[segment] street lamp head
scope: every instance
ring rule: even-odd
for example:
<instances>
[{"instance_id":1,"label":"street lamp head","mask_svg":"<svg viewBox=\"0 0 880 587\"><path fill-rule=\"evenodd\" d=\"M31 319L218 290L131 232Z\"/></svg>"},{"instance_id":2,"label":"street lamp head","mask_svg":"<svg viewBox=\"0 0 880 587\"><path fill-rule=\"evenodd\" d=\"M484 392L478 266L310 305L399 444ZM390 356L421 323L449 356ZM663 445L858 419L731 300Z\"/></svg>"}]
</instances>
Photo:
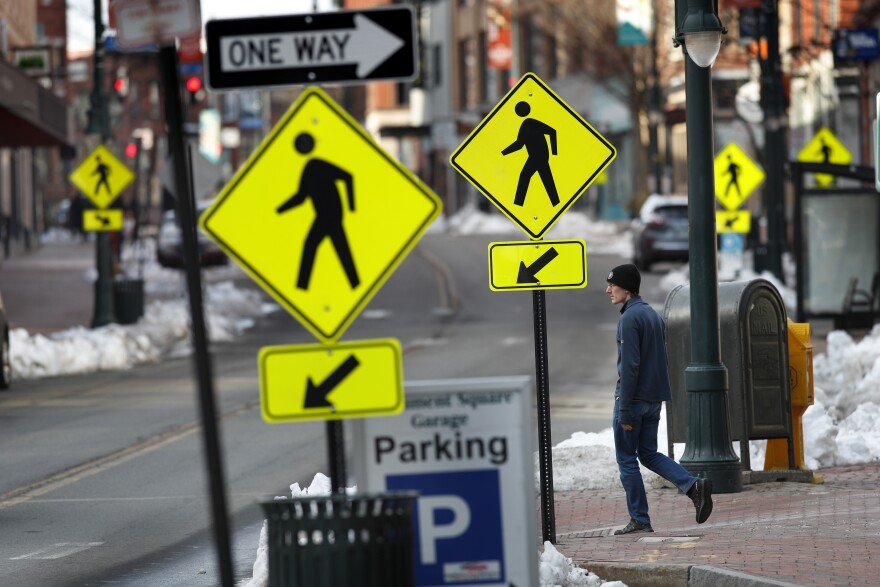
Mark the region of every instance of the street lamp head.
<instances>
[{"instance_id":1,"label":"street lamp head","mask_svg":"<svg viewBox=\"0 0 880 587\"><path fill-rule=\"evenodd\" d=\"M684 42L686 52L698 66L706 68L712 66L720 50L722 33L726 32L717 15L714 11L700 8L689 8L678 36L677 40Z\"/></svg>"}]
</instances>

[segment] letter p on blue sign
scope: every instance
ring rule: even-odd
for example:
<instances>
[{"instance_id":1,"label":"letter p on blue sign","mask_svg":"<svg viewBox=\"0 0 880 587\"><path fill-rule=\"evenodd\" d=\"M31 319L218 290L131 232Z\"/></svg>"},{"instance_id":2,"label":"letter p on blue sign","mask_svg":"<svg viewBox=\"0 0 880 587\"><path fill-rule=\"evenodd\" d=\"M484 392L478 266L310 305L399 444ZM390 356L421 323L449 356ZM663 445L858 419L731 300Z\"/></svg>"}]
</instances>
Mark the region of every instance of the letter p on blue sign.
<instances>
[{"instance_id":1,"label":"letter p on blue sign","mask_svg":"<svg viewBox=\"0 0 880 587\"><path fill-rule=\"evenodd\" d=\"M420 494L414 518L417 552L416 569L417 585L496 584L505 582L504 539L501 512L501 491L498 471L494 469L430 473L406 475L389 475L386 479L387 491L415 490Z\"/></svg>"}]
</instances>

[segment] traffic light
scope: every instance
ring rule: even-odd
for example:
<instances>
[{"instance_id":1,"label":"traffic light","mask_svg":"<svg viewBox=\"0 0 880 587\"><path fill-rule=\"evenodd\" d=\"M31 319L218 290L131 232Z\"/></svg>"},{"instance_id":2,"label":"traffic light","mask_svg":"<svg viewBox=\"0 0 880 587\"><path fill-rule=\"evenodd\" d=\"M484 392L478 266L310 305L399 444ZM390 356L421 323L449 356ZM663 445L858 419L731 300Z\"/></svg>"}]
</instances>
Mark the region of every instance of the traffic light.
<instances>
[{"instance_id":1,"label":"traffic light","mask_svg":"<svg viewBox=\"0 0 880 587\"><path fill-rule=\"evenodd\" d=\"M121 101L127 97L129 89L129 81L127 76L118 76L114 81L113 86L116 97Z\"/></svg>"},{"instance_id":2,"label":"traffic light","mask_svg":"<svg viewBox=\"0 0 880 587\"><path fill-rule=\"evenodd\" d=\"M134 158L137 156L138 150L137 144L133 142L128 143L125 149L125 155L129 158Z\"/></svg>"},{"instance_id":3,"label":"traffic light","mask_svg":"<svg viewBox=\"0 0 880 587\"><path fill-rule=\"evenodd\" d=\"M201 77L197 75L190 75L185 81L184 85L188 93L190 100L190 104L194 105L205 97L205 91L203 88L203 83Z\"/></svg>"}]
</instances>

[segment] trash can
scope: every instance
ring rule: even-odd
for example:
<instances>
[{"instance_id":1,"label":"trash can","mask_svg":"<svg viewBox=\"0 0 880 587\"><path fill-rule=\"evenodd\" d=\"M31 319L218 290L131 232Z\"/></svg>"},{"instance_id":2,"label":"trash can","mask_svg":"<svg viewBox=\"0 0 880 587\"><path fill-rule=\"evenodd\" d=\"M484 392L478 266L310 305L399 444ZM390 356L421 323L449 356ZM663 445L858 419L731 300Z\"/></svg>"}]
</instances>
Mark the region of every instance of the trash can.
<instances>
[{"instance_id":1,"label":"trash can","mask_svg":"<svg viewBox=\"0 0 880 587\"><path fill-rule=\"evenodd\" d=\"M117 280L113 282L114 305L116 318L116 322L120 324L132 324L136 322L143 316L144 310L144 281L141 279L125 279L123 280Z\"/></svg>"},{"instance_id":2,"label":"trash can","mask_svg":"<svg viewBox=\"0 0 880 587\"><path fill-rule=\"evenodd\" d=\"M721 360L728 370L728 411L731 439L740 442L740 456L743 470L751 470L748 441L753 440L792 437L787 322L783 299L770 281L759 278L748 281L718 283L718 300ZM687 441L688 407L685 371L691 360L690 288L687 284L672 290L667 297L663 315L666 325L672 401L667 410L667 424L670 455L673 443Z\"/></svg>"},{"instance_id":3,"label":"trash can","mask_svg":"<svg viewBox=\"0 0 880 587\"><path fill-rule=\"evenodd\" d=\"M415 555L412 512L417 496L417 492L397 492L384 494L340 495L279 500L264 500L259 502L268 520L269 587L415 587Z\"/></svg>"}]
</instances>

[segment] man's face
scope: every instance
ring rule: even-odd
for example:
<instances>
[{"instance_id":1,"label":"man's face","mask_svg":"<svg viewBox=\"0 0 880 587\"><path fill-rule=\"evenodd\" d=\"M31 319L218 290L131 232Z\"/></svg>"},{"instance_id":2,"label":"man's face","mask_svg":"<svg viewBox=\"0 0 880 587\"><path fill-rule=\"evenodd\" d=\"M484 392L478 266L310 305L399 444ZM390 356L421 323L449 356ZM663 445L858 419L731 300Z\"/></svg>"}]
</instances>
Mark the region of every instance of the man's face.
<instances>
[{"instance_id":1,"label":"man's face","mask_svg":"<svg viewBox=\"0 0 880 587\"><path fill-rule=\"evenodd\" d=\"M625 290L619 286L615 285L609 282L606 289L606 294L608 294L613 305L624 303L628 299L629 293Z\"/></svg>"}]
</instances>

